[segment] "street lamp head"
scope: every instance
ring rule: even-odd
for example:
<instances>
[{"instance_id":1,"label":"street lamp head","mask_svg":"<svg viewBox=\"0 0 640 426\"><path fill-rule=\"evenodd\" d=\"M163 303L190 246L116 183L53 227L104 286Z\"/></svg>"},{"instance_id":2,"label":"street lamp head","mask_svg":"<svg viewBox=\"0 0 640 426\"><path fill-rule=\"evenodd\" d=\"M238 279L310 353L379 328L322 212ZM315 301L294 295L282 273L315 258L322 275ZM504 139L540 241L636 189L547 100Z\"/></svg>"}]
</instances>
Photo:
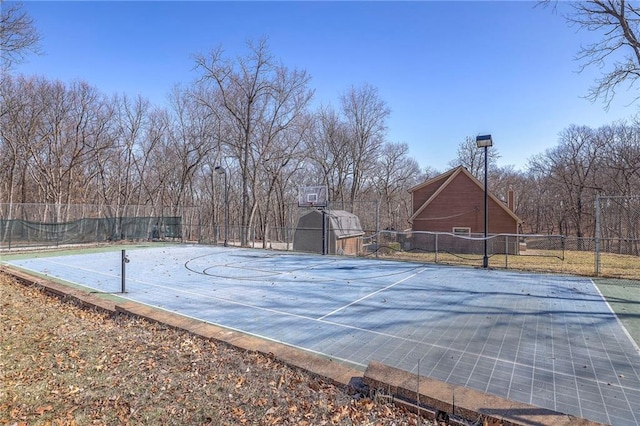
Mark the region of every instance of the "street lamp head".
<instances>
[{"instance_id":1,"label":"street lamp head","mask_svg":"<svg viewBox=\"0 0 640 426\"><path fill-rule=\"evenodd\" d=\"M225 174L226 171L224 167L220 166L215 166L214 169L218 174Z\"/></svg>"},{"instance_id":2,"label":"street lamp head","mask_svg":"<svg viewBox=\"0 0 640 426\"><path fill-rule=\"evenodd\" d=\"M491 147L493 144L492 138L490 134L486 135L479 135L476 137L476 141L477 147L481 148L484 147Z\"/></svg>"}]
</instances>

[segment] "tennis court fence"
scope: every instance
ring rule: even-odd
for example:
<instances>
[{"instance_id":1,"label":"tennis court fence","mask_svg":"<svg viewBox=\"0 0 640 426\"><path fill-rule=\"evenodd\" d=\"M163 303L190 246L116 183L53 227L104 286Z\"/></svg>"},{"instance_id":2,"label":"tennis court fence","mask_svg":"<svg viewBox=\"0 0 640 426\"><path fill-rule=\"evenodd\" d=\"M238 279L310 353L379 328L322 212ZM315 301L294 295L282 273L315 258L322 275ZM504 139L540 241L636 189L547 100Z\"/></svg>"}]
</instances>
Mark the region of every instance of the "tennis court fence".
<instances>
[{"instance_id":1,"label":"tennis court fence","mask_svg":"<svg viewBox=\"0 0 640 426\"><path fill-rule=\"evenodd\" d=\"M282 227L255 226L250 228L220 224L204 219L198 208L154 208L146 206L102 207L75 206L73 211L58 211L45 205L20 205L21 211L14 209L10 218L0 204L0 251L8 251L79 244L152 241L165 241L220 245L226 241L229 246L240 246L243 240L248 247L276 250L295 250L296 218L291 219L292 226ZM501 234L489 236L486 240L489 267L609 276L640 280L640 240L625 238L584 238L556 235L534 235ZM358 249L347 253L338 249L327 253L398 259L481 267L486 241L481 234L460 234L428 232L400 232L376 229L376 222L367 220L354 234L342 229L342 234L356 243L347 245Z\"/></svg>"}]
</instances>

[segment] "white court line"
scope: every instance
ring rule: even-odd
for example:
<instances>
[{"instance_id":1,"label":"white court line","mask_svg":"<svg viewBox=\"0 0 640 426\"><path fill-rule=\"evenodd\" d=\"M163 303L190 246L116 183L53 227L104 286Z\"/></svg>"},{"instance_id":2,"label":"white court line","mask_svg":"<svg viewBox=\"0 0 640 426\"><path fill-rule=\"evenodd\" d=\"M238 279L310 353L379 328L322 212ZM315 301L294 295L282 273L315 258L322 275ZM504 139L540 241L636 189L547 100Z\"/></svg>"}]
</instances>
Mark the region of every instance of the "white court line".
<instances>
[{"instance_id":1,"label":"white court line","mask_svg":"<svg viewBox=\"0 0 640 426\"><path fill-rule=\"evenodd\" d=\"M78 270L82 271L87 272L101 276L109 277L120 278L120 273L115 274L103 272L96 270L85 268L78 266L71 266L66 263L58 262L45 258L41 258L37 260L44 263L49 263L67 268L71 268L74 270ZM66 281L70 281L64 278L53 275L49 272L40 271L21 265L13 265L10 263L7 264L18 267L22 269L29 270L35 273L42 274ZM78 283L73 283L83 287L94 288L84 284Z\"/></svg>"},{"instance_id":2,"label":"white court line","mask_svg":"<svg viewBox=\"0 0 640 426\"><path fill-rule=\"evenodd\" d=\"M123 297L124 298L135 302L144 305L157 309L174 314L177 314L183 317L192 319L214 325L232 331L270 341L288 346L297 349L330 358L346 364L355 365L363 369L367 367L367 364L362 364L354 361L329 354L302 346L296 345L283 340L276 339L271 337L251 332L241 329L222 324L220 324L204 320L201 318L171 310L160 306L138 301L134 299ZM305 318L307 319L314 320L313 318ZM289 314L295 316L297 315Z\"/></svg>"},{"instance_id":3,"label":"white court line","mask_svg":"<svg viewBox=\"0 0 640 426\"><path fill-rule=\"evenodd\" d=\"M316 319L323 320L327 317L332 315L338 312L364 300L381 292L391 288L427 270L427 268L423 268L423 269L394 283L393 283L388 286L371 293L360 298L329 313L320 317Z\"/></svg>"},{"instance_id":4,"label":"white court line","mask_svg":"<svg viewBox=\"0 0 640 426\"><path fill-rule=\"evenodd\" d=\"M173 286L156 284L141 280L131 280L131 281L153 287L165 289L202 298L221 301L231 304L286 316L318 322L325 324L362 332L370 333L381 336L442 349L448 349L465 354L465 351L434 343L427 343L419 340L379 331L371 330L347 324L335 322L319 318L315 318L303 315L258 306L204 293L188 290L179 289ZM169 308L138 301L132 297L120 296L125 299L151 306L171 312L177 313L181 315L188 316L177 310L173 311ZM210 322L210 323L245 333L291 345L291 344L261 335L249 333L245 330L238 329L222 324ZM361 300L394 286L420 273L419 272L359 299ZM482 354L477 354L477 356L494 360L499 360L520 365L520 363L487 356ZM204 318L193 317L202 321ZM346 306L352 305L354 302ZM305 348L301 349L310 350Z\"/></svg>"},{"instance_id":5,"label":"white court line","mask_svg":"<svg viewBox=\"0 0 640 426\"><path fill-rule=\"evenodd\" d=\"M393 287L427 270L426 267L416 273L369 294L322 317L316 318L257 306L199 292L179 289L172 285L164 285L156 284L143 280L128 278L127 281L169 290L202 298L222 301L227 303L277 314L308 320L315 321L329 325L372 334L441 349L451 350L462 354L467 353L482 358L522 366L532 366L512 360L489 356L464 350L457 349L435 343L429 343L419 340L336 322L325 320L326 317L385 290ZM142 304L212 324L228 329L280 343L314 353L330 357L354 365L365 366L351 360L341 359L330 354L291 344L285 341L235 328L230 326L209 321L199 317L194 317L176 310L141 301L123 294L118 294L119 298ZM548 372L568 377L575 377L570 374L538 367L533 369ZM101 275L115 277L119 276L79 267L77 269ZM48 262L64 266L68 265L47 259L40 259ZM42 272L20 266L20 268L42 274ZM69 282L73 282L68 279L45 274ZM73 283L88 288L95 288L83 284ZM599 382L595 379L586 379L591 382ZM629 389L625 386L616 385L618 387ZM629 335L630 340L633 341Z\"/></svg>"},{"instance_id":6,"label":"white court line","mask_svg":"<svg viewBox=\"0 0 640 426\"><path fill-rule=\"evenodd\" d=\"M140 280L131 280L138 283L204 298L222 301L228 303L271 313L318 322L329 325L395 339L420 345L456 352L462 354L469 354L481 358L526 367L534 366L513 360L489 356L471 351L457 349L449 346L435 343L430 343L415 339L378 331L366 329L356 326L331 321L320 318L315 318L258 306L193 291L178 289L172 286L155 284ZM352 360L342 359L330 354L296 345L271 337L251 332L220 323L211 322L201 317L190 316L179 311L141 301L125 296L118 296L123 298L184 316L202 321L228 329L283 344L310 352L326 356L363 367L367 367ZM361 300L394 286L422 272L421 271L386 287L361 298ZM575 377L570 374L539 367L533 367L536 370L553 373L566 377ZM584 379L593 382L606 383L593 379ZM627 388L621 385L615 385L616 387ZM351 306L354 302L345 306Z\"/></svg>"},{"instance_id":7,"label":"white court line","mask_svg":"<svg viewBox=\"0 0 640 426\"><path fill-rule=\"evenodd\" d=\"M640 354L640 348L626 328L620 319L596 284L593 279L589 280L598 293L605 303L610 311L616 319L618 324L621 328L638 354Z\"/></svg>"}]
</instances>

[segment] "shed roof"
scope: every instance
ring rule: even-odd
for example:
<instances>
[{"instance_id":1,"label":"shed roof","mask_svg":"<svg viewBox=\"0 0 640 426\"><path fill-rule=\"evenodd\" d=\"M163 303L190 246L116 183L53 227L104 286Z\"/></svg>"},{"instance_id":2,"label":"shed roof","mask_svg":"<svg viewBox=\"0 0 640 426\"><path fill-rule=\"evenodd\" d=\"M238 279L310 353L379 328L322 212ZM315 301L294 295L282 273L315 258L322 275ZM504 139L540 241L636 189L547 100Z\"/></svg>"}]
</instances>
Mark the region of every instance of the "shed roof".
<instances>
[{"instance_id":1,"label":"shed roof","mask_svg":"<svg viewBox=\"0 0 640 426\"><path fill-rule=\"evenodd\" d=\"M359 217L350 212L342 210L330 210L328 209L324 211L329 220L329 228L338 239L343 238L365 235L360 223ZM307 214L310 215L321 215L322 211L318 210L314 210Z\"/></svg>"},{"instance_id":2,"label":"shed roof","mask_svg":"<svg viewBox=\"0 0 640 426\"><path fill-rule=\"evenodd\" d=\"M352 213L342 210L327 210L326 213L328 215L333 226L333 230L338 238L351 237L365 235L360 223L359 217Z\"/></svg>"}]
</instances>

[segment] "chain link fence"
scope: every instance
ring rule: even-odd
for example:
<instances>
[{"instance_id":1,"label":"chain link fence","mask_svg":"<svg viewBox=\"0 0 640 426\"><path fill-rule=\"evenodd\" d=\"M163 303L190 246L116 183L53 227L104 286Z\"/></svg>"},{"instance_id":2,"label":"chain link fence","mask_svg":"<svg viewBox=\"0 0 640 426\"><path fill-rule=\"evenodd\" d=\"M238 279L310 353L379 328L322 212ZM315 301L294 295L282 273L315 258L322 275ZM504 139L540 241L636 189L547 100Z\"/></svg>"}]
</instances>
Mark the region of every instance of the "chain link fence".
<instances>
[{"instance_id":1,"label":"chain link fence","mask_svg":"<svg viewBox=\"0 0 640 426\"><path fill-rule=\"evenodd\" d=\"M550 235L499 234L489 236L486 241L489 267L519 270L559 273L566 273L591 276L602 276L640 280L640 258L635 249L640 240L618 239L612 238L605 242L600 240L600 252L596 252L596 239ZM382 231L378 235L369 237L364 245L370 253L375 253L376 256L455 265L482 267L484 252L484 237L480 234L470 234L460 235L448 233L418 232L408 232L402 233ZM621 252L620 247L632 248ZM598 258L600 266L598 270L597 264Z\"/></svg>"},{"instance_id":2,"label":"chain link fence","mask_svg":"<svg viewBox=\"0 0 640 426\"><path fill-rule=\"evenodd\" d=\"M192 224L184 225L184 220L193 218L193 208L159 208L151 206L108 206L94 205L0 204L0 250L6 250L45 247L57 247L66 245L99 243L125 241L183 241L186 235L192 234L195 230Z\"/></svg>"},{"instance_id":3,"label":"chain link fence","mask_svg":"<svg viewBox=\"0 0 640 426\"><path fill-rule=\"evenodd\" d=\"M63 245L105 243L124 241L170 241L217 245L240 246L243 235L249 248L293 251L298 218L309 213L311 208L291 209L284 226L254 226L249 228L217 222L214 215L197 208L157 208L146 206L126 206L118 208L102 206L70 206L62 209L49 205L17 205L9 212L7 206L0 204L0 247L2 251L39 247L58 247ZM488 236L486 242L489 267L533 271L607 276L640 280L640 239L620 238L581 238L556 235L529 235L501 234ZM362 256L481 267L485 240L481 234L462 234L419 232L398 232L378 229L377 204L357 205L351 209L360 214L362 235L357 235L357 256ZM350 207L334 203L330 208L338 210Z\"/></svg>"}]
</instances>

